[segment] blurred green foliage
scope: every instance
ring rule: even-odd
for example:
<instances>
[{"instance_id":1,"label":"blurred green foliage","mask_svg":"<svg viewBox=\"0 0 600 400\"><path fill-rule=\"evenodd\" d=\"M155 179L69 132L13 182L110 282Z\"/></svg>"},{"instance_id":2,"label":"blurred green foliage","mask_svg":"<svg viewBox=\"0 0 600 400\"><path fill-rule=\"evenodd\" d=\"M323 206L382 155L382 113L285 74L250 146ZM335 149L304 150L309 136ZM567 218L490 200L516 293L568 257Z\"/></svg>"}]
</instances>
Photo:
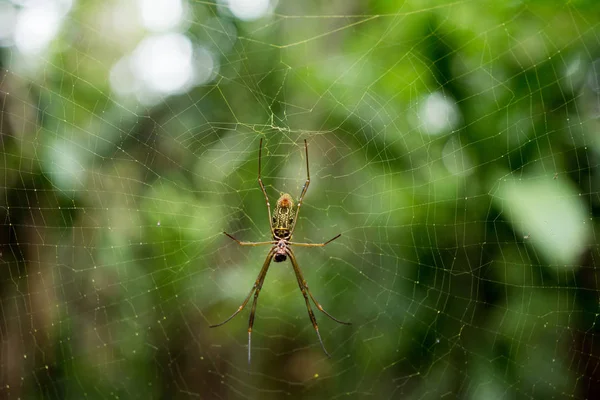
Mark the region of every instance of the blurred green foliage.
<instances>
[{"instance_id":1,"label":"blurred green foliage","mask_svg":"<svg viewBox=\"0 0 600 400\"><path fill-rule=\"evenodd\" d=\"M25 58L14 45L0 51L0 126L3 168L0 201L3 228L0 237L0 391L2 398L285 398L365 398L596 398L600 393L599 352L595 337L598 314L597 235L600 206L599 173L600 5L593 1L430 2L416 1L279 2L272 13L256 21L241 21L228 12L224 2L190 1L179 29L195 47L213 56L212 80L172 95L121 95L110 79L114 66L150 34L139 25L134 2L76 2L44 54ZM253 364L246 366L247 310L223 327L208 329L235 310L255 281L267 248L239 248L221 233L227 231L243 240L268 240L267 211L256 180L259 138L264 138L263 175L272 204L282 191L297 196L305 179L303 139L309 140L311 181L294 240L320 243L341 232L342 238L323 249L297 249L297 257L313 293L331 314L354 325L339 326L319 313L320 330L332 359L321 352L289 263L272 265L261 295L253 337Z\"/></svg>"}]
</instances>

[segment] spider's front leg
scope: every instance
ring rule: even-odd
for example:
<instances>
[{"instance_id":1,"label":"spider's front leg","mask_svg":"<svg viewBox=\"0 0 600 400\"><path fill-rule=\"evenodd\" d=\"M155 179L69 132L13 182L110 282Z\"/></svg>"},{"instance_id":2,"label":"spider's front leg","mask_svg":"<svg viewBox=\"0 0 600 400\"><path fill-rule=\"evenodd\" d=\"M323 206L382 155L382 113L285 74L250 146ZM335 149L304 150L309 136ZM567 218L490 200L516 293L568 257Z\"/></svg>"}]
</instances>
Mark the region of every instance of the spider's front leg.
<instances>
[{"instance_id":1,"label":"spider's front leg","mask_svg":"<svg viewBox=\"0 0 600 400\"><path fill-rule=\"evenodd\" d=\"M212 328L224 325L244 309L253 293L255 294L249 319L248 334L248 365L251 361L251 334L254 321L257 300L265 278L276 249L272 248L269 252L261 270L251 290L243 302L233 314L221 323L208 326Z\"/></svg>"},{"instance_id":2,"label":"spider's front leg","mask_svg":"<svg viewBox=\"0 0 600 400\"><path fill-rule=\"evenodd\" d=\"M287 248L286 253L290 258L297 280L300 289L305 299L307 310L315 331L318 337L321 346L326 355L330 358L330 355L325 348L319 330L315 315L310 305L309 296L315 304L319 310L333 320L341 324L350 325L352 323L339 320L328 313L314 297L310 291L300 269L295 256L291 248Z\"/></svg>"}]
</instances>

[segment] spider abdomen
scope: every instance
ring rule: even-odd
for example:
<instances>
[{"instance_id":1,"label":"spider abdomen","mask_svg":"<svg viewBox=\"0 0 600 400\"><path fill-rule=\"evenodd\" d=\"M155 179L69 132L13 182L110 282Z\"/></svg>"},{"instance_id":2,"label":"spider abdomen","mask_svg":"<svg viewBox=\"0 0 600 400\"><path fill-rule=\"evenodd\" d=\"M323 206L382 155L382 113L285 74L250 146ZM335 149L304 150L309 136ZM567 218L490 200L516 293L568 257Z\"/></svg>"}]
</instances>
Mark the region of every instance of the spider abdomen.
<instances>
[{"instance_id":1,"label":"spider abdomen","mask_svg":"<svg viewBox=\"0 0 600 400\"><path fill-rule=\"evenodd\" d=\"M272 218L273 222L273 231L276 240L284 238L289 240L294 217L293 216L293 202L292 197L288 194L284 192L277 201L275 210ZM285 256L284 256L281 261L285 260Z\"/></svg>"}]
</instances>

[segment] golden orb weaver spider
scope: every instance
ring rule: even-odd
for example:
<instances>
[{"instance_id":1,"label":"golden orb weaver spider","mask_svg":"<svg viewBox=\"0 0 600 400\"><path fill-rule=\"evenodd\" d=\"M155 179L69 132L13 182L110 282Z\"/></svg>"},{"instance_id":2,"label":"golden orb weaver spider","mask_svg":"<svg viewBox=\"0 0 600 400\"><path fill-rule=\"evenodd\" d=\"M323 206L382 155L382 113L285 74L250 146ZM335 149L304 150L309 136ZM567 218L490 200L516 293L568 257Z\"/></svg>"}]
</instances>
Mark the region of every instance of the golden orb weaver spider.
<instances>
[{"instance_id":1,"label":"golden orb weaver spider","mask_svg":"<svg viewBox=\"0 0 600 400\"><path fill-rule=\"evenodd\" d=\"M300 289L304 297L308 313L321 346L325 354L330 357L323 343L315 316L310 304L309 297L320 311L336 322L347 325L352 323L338 320L326 311L311 293L300 269L294 253L290 246L313 247L322 247L342 236L340 234L323 243L300 243L291 241L296 225L301 205L310 183L307 142L304 140L306 159L307 178L301 192L295 214L293 212L294 204L291 196L284 192L277 201L274 213L272 215L269 199L261 178L261 163L262 137L259 144L258 167L258 182L266 200L270 229L273 240L260 242L242 242L226 232L222 232L241 246L249 246L272 245L268 253L265 261L252 288L246 298L234 313L223 322L209 326L212 328L224 325L244 309L253 293L254 297L249 318L248 335L248 365L251 361L251 336L258 297L271 262L284 262L289 256Z\"/></svg>"}]
</instances>

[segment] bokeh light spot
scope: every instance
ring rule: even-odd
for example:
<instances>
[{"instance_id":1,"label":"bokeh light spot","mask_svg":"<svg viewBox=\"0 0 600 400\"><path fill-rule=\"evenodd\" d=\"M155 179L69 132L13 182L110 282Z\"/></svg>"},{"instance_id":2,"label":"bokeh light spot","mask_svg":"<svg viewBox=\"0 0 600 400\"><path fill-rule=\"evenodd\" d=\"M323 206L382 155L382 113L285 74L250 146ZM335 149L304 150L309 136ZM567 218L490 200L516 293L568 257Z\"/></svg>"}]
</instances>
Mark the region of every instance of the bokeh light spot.
<instances>
[{"instance_id":1,"label":"bokeh light spot","mask_svg":"<svg viewBox=\"0 0 600 400\"><path fill-rule=\"evenodd\" d=\"M138 0L141 11L142 23L148 30L156 32L162 32L170 30L180 24L183 14L183 5L181 0Z\"/></svg>"},{"instance_id":2,"label":"bokeh light spot","mask_svg":"<svg viewBox=\"0 0 600 400\"><path fill-rule=\"evenodd\" d=\"M182 89L192 79L192 45L189 39L184 35L176 33L171 33L147 38L141 42L132 55L133 70L140 78L150 90L165 94L173 93Z\"/></svg>"},{"instance_id":3,"label":"bokeh light spot","mask_svg":"<svg viewBox=\"0 0 600 400\"><path fill-rule=\"evenodd\" d=\"M225 0L228 7L233 15L237 18L241 20L250 21L258 19L264 16L269 11L270 5L270 0Z\"/></svg>"},{"instance_id":4,"label":"bokeh light spot","mask_svg":"<svg viewBox=\"0 0 600 400\"><path fill-rule=\"evenodd\" d=\"M432 135L437 135L449 131L455 127L459 120L459 113L455 103L446 96L439 92L436 92L431 94L427 97L420 110L419 115L424 127L425 133Z\"/></svg>"}]
</instances>

